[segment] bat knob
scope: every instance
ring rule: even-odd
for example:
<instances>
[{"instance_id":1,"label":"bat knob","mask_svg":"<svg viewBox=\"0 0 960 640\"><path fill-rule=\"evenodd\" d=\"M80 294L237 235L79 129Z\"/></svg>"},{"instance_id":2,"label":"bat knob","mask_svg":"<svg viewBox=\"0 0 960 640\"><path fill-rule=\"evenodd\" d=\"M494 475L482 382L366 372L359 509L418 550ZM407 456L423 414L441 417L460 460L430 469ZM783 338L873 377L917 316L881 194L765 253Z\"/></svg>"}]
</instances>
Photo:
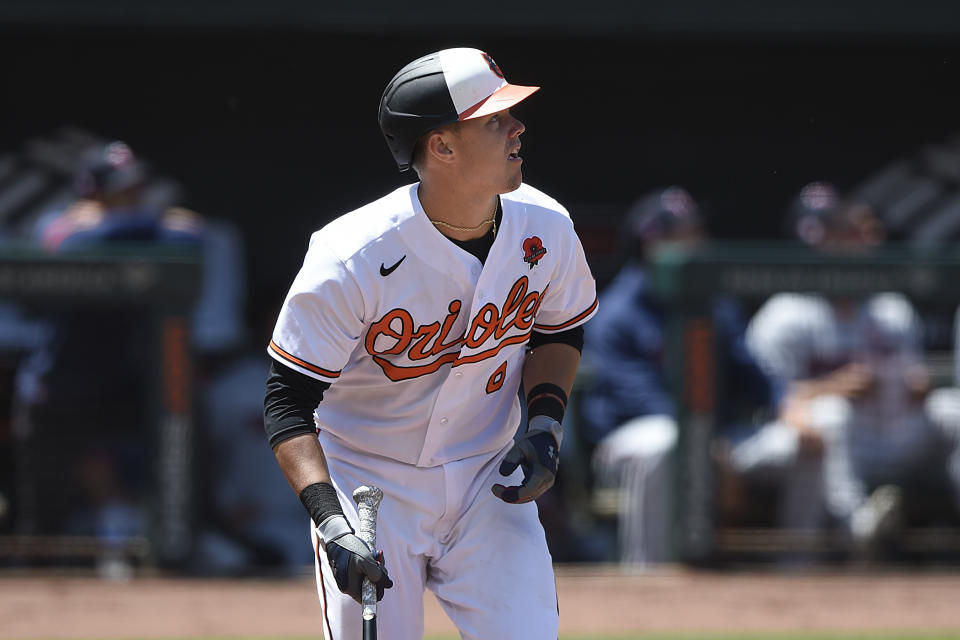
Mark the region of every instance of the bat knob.
<instances>
[{"instance_id":1,"label":"bat knob","mask_svg":"<svg viewBox=\"0 0 960 640\"><path fill-rule=\"evenodd\" d=\"M383 496L382 490L378 487L372 486L361 485L354 490L353 495L353 499L358 505L363 504L370 505L375 508L379 506Z\"/></svg>"}]
</instances>

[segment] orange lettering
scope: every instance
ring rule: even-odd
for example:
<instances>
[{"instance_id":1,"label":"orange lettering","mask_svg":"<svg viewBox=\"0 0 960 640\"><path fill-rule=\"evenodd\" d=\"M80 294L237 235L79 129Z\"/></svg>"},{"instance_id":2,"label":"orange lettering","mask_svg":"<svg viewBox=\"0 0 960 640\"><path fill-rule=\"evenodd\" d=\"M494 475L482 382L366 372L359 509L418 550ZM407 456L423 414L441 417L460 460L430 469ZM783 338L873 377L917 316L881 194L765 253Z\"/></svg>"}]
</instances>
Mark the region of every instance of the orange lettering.
<instances>
[{"instance_id":1,"label":"orange lettering","mask_svg":"<svg viewBox=\"0 0 960 640\"><path fill-rule=\"evenodd\" d=\"M505 379L505 376L507 365L506 361L500 365L490 377L486 386L486 392L489 394L498 391L502 386Z\"/></svg>"},{"instance_id":2,"label":"orange lettering","mask_svg":"<svg viewBox=\"0 0 960 640\"><path fill-rule=\"evenodd\" d=\"M460 343L464 340L463 336L449 343L443 344L458 317L461 307L461 300L453 300L448 307L448 314L444 321L443 325L436 341L435 346L431 353L436 354L440 353Z\"/></svg>"},{"instance_id":3,"label":"orange lettering","mask_svg":"<svg viewBox=\"0 0 960 640\"><path fill-rule=\"evenodd\" d=\"M509 330L511 323L506 322L506 318L512 315L519 307L527 291L528 277L522 276L513 285L504 302L501 320L501 326L497 329L496 338L499 339Z\"/></svg>"},{"instance_id":4,"label":"orange lettering","mask_svg":"<svg viewBox=\"0 0 960 640\"><path fill-rule=\"evenodd\" d=\"M433 348L426 352L427 346L434 347L436 343L430 344L430 342L436 335L440 328L440 322L435 322L428 325L423 325L418 329L414 335L415 338L423 336L413 344L409 352L409 358L412 360L420 360L426 358L433 353Z\"/></svg>"},{"instance_id":5,"label":"orange lettering","mask_svg":"<svg viewBox=\"0 0 960 640\"><path fill-rule=\"evenodd\" d=\"M479 311L473 321L467 334L466 346L470 348L476 348L483 344L494 332L500 319L499 310L496 306L491 303L487 303ZM475 336L477 329L482 329L482 332L478 338Z\"/></svg>"},{"instance_id":6,"label":"orange lettering","mask_svg":"<svg viewBox=\"0 0 960 640\"><path fill-rule=\"evenodd\" d=\"M511 287L501 307L491 303L484 304L472 320L465 334L447 342L463 308L460 299L449 302L447 315L442 322L437 321L415 327L412 315L404 309L393 309L371 325L364 342L367 351L389 379L396 381L409 379L436 372L446 363L455 366L477 362L493 357L507 346L521 344L527 340L536 315L548 287L541 292L528 291L529 279L522 275ZM415 366L404 367L396 365L384 356L397 356L405 353L410 361L421 361L433 356L438 356L430 362ZM476 349L489 342L492 336L495 341L490 349L467 356L458 352L445 352L462 344L471 349ZM490 378L488 389L498 390L504 380L505 364ZM378 351L376 343L381 337L395 341L391 346ZM524 333L503 338L513 328L519 329Z\"/></svg>"},{"instance_id":7,"label":"orange lettering","mask_svg":"<svg viewBox=\"0 0 960 640\"><path fill-rule=\"evenodd\" d=\"M533 323L539 303L542 297L535 292L531 292L523 301L515 319L515 325L520 329L525 330L529 328Z\"/></svg>"},{"instance_id":8,"label":"orange lettering","mask_svg":"<svg viewBox=\"0 0 960 640\"><path fill-rule=\"evenodd\" d=\"M398 355L406 350L414 336L413 327L413 319L410 313L403 309L394 309L386 314L382 319L370 326L365 342L366 351L372 355ZM381 335L398 340L392 348L382 351L377 351L375 346L376 340ZM397 319L401 321L401 330L398 334L391 326L392 322Z\"/></svg>"}]
</instances>

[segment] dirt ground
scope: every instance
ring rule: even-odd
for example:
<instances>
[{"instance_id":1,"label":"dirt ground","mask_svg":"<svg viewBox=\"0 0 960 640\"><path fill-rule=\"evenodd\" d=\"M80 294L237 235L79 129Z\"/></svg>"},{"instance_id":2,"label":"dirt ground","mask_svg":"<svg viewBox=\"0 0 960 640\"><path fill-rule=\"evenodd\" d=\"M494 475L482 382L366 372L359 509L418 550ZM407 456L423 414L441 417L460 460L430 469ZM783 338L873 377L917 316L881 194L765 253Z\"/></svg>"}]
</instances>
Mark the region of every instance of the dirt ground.
<instances>
[{"instance_id":1,"label":"dirt ground","mask_svg":"<svg viewBox=\"0 0 960 640\"><path fill-rule=\"evenodd\" d=\"M565 567L557 569L562 633L698 632L833 631L960 631L960 572L821 574L702 573L684 570L670 570L644 574L627 574L612 568ZM175 638L208 636L319 635L319 612L312 577L262 580L178 579L159 577L137 577L128 582L115 582L77 575L0 574L0 639L64 638ZM427 633L454 632L432 595L427 600Z\"/></svg>"}]
</instances>

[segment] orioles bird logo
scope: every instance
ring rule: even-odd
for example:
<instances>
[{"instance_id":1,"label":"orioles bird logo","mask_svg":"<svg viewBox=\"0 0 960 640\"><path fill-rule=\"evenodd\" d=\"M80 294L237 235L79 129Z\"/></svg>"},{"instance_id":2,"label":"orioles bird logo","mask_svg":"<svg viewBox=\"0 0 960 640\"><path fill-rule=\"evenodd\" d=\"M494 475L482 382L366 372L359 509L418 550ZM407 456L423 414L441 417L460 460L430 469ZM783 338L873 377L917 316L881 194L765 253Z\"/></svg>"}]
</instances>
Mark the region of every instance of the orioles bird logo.
<instances>
[{"instance_id":1,"label":"orioles bird logo","mask_svg":"<svg viewBox=\"0 0 960 640\"><path fill-rule=\"evenodd\" d=\"M502 79L504 78L503 73L490 55L486 53L482 53L483 58L487 63L490 68L496 76Z\"/></svg>"},{"instance_id":2,"label":"orioles bird logo","mask_svg":"<svg viewBox=\"0 0 960 640\"><path fill-rule=\"evenodd\" d=\"M542 241L537 235L524 239L523 246L524 256L523 261L528 263L531 270L548 251L543 246Z\"/></svg>"}]
</instances>

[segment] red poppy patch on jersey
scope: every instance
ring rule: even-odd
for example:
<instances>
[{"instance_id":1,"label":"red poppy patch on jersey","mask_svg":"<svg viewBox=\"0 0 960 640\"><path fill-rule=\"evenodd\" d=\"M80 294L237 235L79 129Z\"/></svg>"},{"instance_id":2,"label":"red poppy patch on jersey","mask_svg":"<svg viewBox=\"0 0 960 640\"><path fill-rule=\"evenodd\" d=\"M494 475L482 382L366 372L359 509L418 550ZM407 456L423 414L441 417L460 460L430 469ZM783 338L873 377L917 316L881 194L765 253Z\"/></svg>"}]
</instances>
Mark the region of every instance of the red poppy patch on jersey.
<instances>
[{"instance_id":1,"label":"red poppy patch on jersey","mask_svg":"<svg viewBox=\"0 0 960 640\"><path fill-rule=\"evenodd\" d=\"M529 264L531 270L548 251L543 247L542 240L537 236L533 236L523 240L523 247L524 255L523 260Z\"/></svg>"}]
</instances>

